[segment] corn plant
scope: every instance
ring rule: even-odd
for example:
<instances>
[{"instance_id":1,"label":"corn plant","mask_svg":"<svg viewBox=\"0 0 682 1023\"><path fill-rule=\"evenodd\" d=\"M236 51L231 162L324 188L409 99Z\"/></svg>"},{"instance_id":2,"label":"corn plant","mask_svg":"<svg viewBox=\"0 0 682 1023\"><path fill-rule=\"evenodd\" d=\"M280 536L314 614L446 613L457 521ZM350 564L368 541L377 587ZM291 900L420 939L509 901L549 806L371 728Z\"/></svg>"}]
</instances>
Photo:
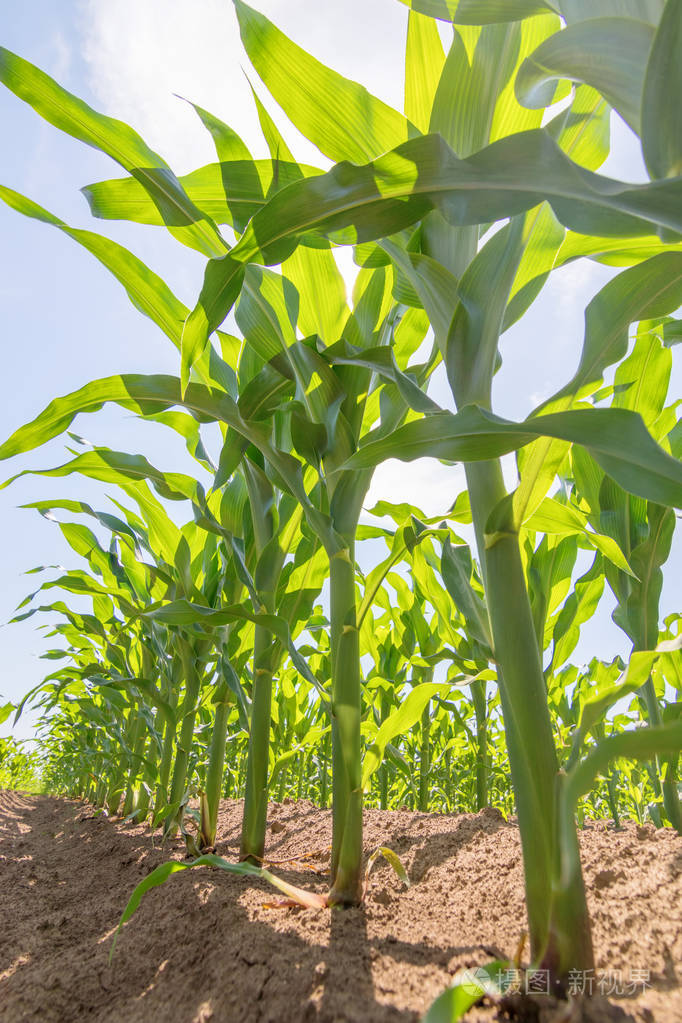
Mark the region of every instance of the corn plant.
<instances>
[{"instance_id":1,"label":"corn plant","mask_svg":"<svg viewBox=\"0 0 682 1023\"><path fill-rule=\"evenodd\" d=\"M249 754L240 762L247 797L241 853L262 858L268 771L285 786L293 751L299 757L296 792L304 793L312 743L322 743L315 771L325 803L330 759L334 826L328 903L353 904L361 898L363 789L377 786L381 806L394 790L426 809L437 772L446 807L454 802L452 781L467 754L475 765L475 806L487 805L496 771L508 759L522 842L532 957L563 992L570 971L595 965L574 819L602 773L609 777L608 803L619 812L613 761L655 762L669 822L679 824L674 769L682 738L678 715L665 713L656 680L679 687L679 633L659 641L658 590L682 487L675 410L662 408L667 355L657 337L676 338L675 311L682 301L682 154L676 101L682 9L677 2L559 1L473 4L465 0L410 0L403 114L312 58L243 0L234 0L244 47L260 79L293 123L334 165L329 172L298 163L259 100L259 117L271 158L257 161L228 125L196 107L215 141L218 162L179 179L130 127L96 112L21 58L0 50L1 81L55 126L112 156L129 175L85 189L94 216L167 227L174 239L208 256L201 294L190 312L134 254L94 233L74 229L26 198L2 187L0 197L19 212L55 226L95 255L179 350L179 377L123 375L93 382L56 401L0 447L3 459L30 450L67 429L76 415L112 402L143 417L173 417L182 408L188 444L198 449L198 423L220 423L223 446L209 498L191 481L110 452L50 472L84 471L108 482L141 473L167 498L190 500L198 520L164 560L182 579L131 602L129 585L117 592L125 618L139 623L140 654L109 644L118 679L147 672L161 635L172 650L164 668L182 723L168 812L172 817L182 802L196 723L205 728L200 692L217 668L216 637L236 620L254 625ZM621 268L589 304L575 374L521 423L503 419L492 409L501 335L524 315L554 269L583 256ZM408 510L389 537L389 558L359 578L355 546L367 533L359 518L375 467L390 457L408 461L424 456L464 465L468 493L452 507L472 520L479 565L458 536ZM107 798L134 803L135 763L145 754L141 688L88 690L91 637L69 649L85 691L58 712L55 730L82 711L89 745L103 733L130 751L124 774L113 772ZM325 558L330 591L328 642L294 644L287 615L277 601L290 543ZM605 575L618 600L618 619L635 648L627 666L592 664L584 679L567 661L601 594ZM607 154L610 108L640 137L650 181L630 186L597 173ZM242 472L250 506L248 537L220 519L220 493ZM232 715L217 682L215 750L207 754L213 812L223 781L218 768ZM647 708L646 728L619 728L611 710L620 698L639 691ZM360 269L350 304L334 258L336 246L351 246ZM426 391L436 366L443 366L456 411L441 409ZM655 394L645 396L633 381L648 358L657 362ZM507 490L500 459L516 451L518 486ZM593 566L574 580L578 550L593 550ZM221 556L202 550L199 529L220 538ZM272 702L272 680L285 649L289 657ZM630 324L640 324L638 344L627 361ZM97 587L72 574L52 584ZM241 338L221 330L232 310ZM375 662L362 691L363 654ZM277 533L281 522L295 523L285 544ZM314 690L322 701L313 715L305 703ZM604 374L617 366L614 388L604 390ZM299 700L289 670L306 680ZM419 765L418 784L411 784L407 759ZM273 708L279 756L270 749ZM432 338L430 354L417 363L423 340ZM199 578L211 581L212 601L200 591ZM577 697L569 706L565 691L578 680ZM212 845L214 823L201 836ZM407 573L393 570L405 555Z\"/></svg>"},{"instance_id":2,"label":"corn plant","mask_svg":"<svg viewBox=\"0 0 682 1023\"><path fill-rule=\"evenodd\" d=\"M0 789L19 789L33 792L41 790L39 781L40 767L38 755L33 750L26 751L22 742L9 737L2 737L0 741ZM14 707L10 704L6 704L4 708L9 712Z\"/></svg>"},{"instance_id":3,"label":"corn plant","mask_svg":"<svg viewBox=\"0 0 682 1023\"><path fill-rule=\"evenodd\" d=\"M634 217L628 188L603 185L592 169L602 161L600 96L583 91L546 132L535 128L527 107L543 108L556 92L534 74L533 50L551 44L560 22L544 17L542 34L523 44L518 22L501 29L486 26L466 38L455 29L449 57L440 58L440 40L434 28L412 19L413 33L423 36L408 52L430 45L432 61L445 69L419 113L435 135L418 136L364 168L349 168L293 186L253 218L230 257L210 266L198 306L188 320L182 346L190 362L228 310L243 260L281 260L284 234L296 239L313 228L337 241L368 241L394 234L379 247L408 279L429 314L459 414L437 412L382 437L380 427L349 463L360 470L388 457L414 457L425 454L464 460L501 684L506 732L523 841L532 950L561 984L571 963L592 966L591 940L575 839L568 826L557 847L557 825L567 820L556 772L556 758L541 665L517 535L552 480L569 442L576 442L621 485L654 501L659 482L633 466L648 449L670 481L664 503L679 504L679 465L657 448L637 417L573 405L597 387L604 369L618 357L623 330L630 321L670 313L681 301L673 267L679 255L664 251L621 275L592 302L582 358L573 380L521 427L502 422L489 411L500 335L537 290L543 254L553 250L552 268L565 236L562 224L580 233L632 236L664 228L680 231L674 211L677 182L674 178L639 189ZM261 77L300 130L333 158L357 159L355 138L342 137L331 109L321 125L290 84L285 94L275 68L293 68L293 49L266 21L239 2L237 7L246 48ZM527 445L534 436L546 436L525 461L516 495L507 495L497 457L506 450ZM647 74L648 48L641 63L642 86L653 121L666 116L657 73ZM664 177L676 163L647 129L642 140L650 167ZM357 127L364 139L374 127L409 134L407 122L378 115ZM676 9L669 3L654 46L663 56ZM511 215L511 220L479 248L480 224ZM624 326L603 337L596 317L605 314ZM405 248L394 233L420 223ZM630 101L629 86L610 100L619 110ZM486 103L473 88L475 79L490 82ZM494 121L498 101L512 108L503 123ZM613 297L627 291L629 302L616 308ZM504 94L517 66L516 92ZM385 147L384 139L370 138L376 153ZM521 160L536 171L521 176ZM549 78L573 76L563 69ZM612 448L613 430L623 431ZM546 197L552 210L536 204ZM561 32L575 35L574 24Z\"/></svg>"}]
</instances>

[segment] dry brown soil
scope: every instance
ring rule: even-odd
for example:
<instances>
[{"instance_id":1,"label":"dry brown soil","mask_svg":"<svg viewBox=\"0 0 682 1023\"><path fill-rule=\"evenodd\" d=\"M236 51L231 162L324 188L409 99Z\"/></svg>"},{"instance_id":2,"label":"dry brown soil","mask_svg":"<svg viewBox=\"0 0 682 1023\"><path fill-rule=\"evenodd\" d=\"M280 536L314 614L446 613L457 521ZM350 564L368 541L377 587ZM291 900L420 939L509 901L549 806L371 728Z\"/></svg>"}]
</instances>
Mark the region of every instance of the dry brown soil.
<instances>
[{"instance_id":1,"label":"dry brown soil","mask_svg":"<svg viewBox=\"0 0 682 1023\"><path fill-rule=\"evenodd\" d=\"M132 889L155 866L185 851L177 842L163 849L146 828L112 821L83 804L60 799L0 792L0 1015L1 1023L95 1021L118 1023L261 1023L366 1023L414 1023L459 970L513 954L525 923L518 829L494 810L454 816L368 810L365 815L367 853L384 843L399 852L413 884L407 891L382 861L373 867L364 908L345 911L264 908L274 895L266 885L205 868L182 872L149 894L121 934L112 966L107 963L113 932ZM670 832L628 823L618 832L593 823L580 836L598 965L624 993L608 1005L598 996L585 1016L579 1004L537 1005L537 1023L584 1019L671 1023L682 1022L682 840ZM304 802L271 805L267 853L274 861L316 853L309 861L324 871L330 839L330 814ZM235 859L238 845L241 803L229 800L220 811L218 853ZM272 867L293 883L325 891L325 878L295 865ZM507 1017L495 1006L474 1007L465 1019L479 1023Z\"/></svg>"}]
</instances>

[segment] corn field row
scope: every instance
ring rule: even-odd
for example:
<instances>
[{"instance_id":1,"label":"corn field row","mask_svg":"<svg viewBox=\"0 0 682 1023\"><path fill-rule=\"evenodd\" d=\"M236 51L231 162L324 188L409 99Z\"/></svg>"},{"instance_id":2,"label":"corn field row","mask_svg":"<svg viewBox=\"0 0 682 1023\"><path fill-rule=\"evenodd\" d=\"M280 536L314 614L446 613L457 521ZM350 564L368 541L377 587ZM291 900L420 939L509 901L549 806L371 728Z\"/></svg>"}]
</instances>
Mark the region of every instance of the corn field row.
<instances>
[{"instance_id":1,"label":"corn field row","mask_svg":"<svg viewBox=\"0 0 682 1023\"><path fill-rule=\"evenodd\" d=\"M682 739L682 615L660 615L661 589L682 497L682 420L669 384L682 300L682 6L675 0L488 0L411 0L406 44L404 113L313 59L260 13L234 0L243 46L261 82L295 127L321 152L322 167L300 164L259 98L262 159L219 117L195 107L215 143L216 161L179 178L131 127L94 110L18 55L0 49L0 80L50 124L109 155L127 174L83 189L94 218L148 225L207 257L202 291L190 309L134 254L102 234L70 226L31 199L2 185L0 198L17 212L55 227L92 254L178 350L178 376L123 374L95 380L54 401L0 446L22 476L21 456L69 430L75 417L112 404L159 425L181 439L195 464L194 474L158 468L140 454L82 445L42 477L83 477L102 483L102 506L71 499L36 500L27 507L58 524L74 567L43 571L14 620L32 616L48 630L50 673L19 705L0 708L5 719L28 704L41 710L37 756L43 787L185 837L190 854L213 861L219 799L243 796L241 863L263 862L268 800L307 799L333 812L329 905L354 905L363 897L362 805L452 814L492 806L517 817L522 839L531 955L562 992L570 971L595 968L576 831L585 818L649 820L682 833L678 762ZM582 257L613 267L613 276L589 303L567 383L520 423L503 418L492 407L500 339L531 307L553 270ZM406 502L365 505L376 465L424 457L465 468L467 489L443 495L443 514L431 519L413 502L406 469ZM650 181L630 186L597 173L608 154L612 110L639 136ZM631 657L578 663L580 633L610 593ZM0 781L11 786L28 769L12 740L3 740ZM334 252L351 245L358 275L349 296ZM430 383L446 379L455 412L436 403ZM516 480L508 487L500 460L515 452ZM206 427L221 432L218 448L207 439Z\"/></svg>"}]
</instances>

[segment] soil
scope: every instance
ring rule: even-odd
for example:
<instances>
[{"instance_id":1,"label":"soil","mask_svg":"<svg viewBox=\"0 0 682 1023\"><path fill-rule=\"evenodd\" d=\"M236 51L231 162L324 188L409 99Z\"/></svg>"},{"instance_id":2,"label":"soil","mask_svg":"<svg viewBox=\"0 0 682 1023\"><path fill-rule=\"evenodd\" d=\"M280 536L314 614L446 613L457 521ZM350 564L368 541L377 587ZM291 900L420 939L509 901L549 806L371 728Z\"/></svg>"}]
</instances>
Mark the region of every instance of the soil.
<instances>
[{"instance_id":1,"label":"soil","mask_svg":"<svg viewBox=\"0 0 682 1023\"><path fill-rule=\"evenodd\" d=\"M185 870L145 896L137 912L121 933L112 966L107 962L117 922L133 888L151 869L170 858L183 859L184 845L160 842L147 828L114 821L73 800L0 792L0 1015L1 1023L95 1021L132 1023L414 1023L459 970L514 956L525 922L518 827L490 808L475 815L436 815L368 810L365 814L365 849L387 844L399 854L413 884L407 890L382 859L372 869L364 907L343 911L266 908L279 895L259 880L237 878L213 869ZM592 822L580 834L597 963L594 991L609 970L612 995L561 1003L508 999L506 1008L485 1003L470 1010L466 1023L487 1023L515 1015L542 1023L613 1020L664 1023L682 1022L682 840L670 831L627 824L619 830ZM301 859L325 871L331 834L331 814L308 803L271 804L266 854L274 860ZM242 803L227 800L220 811L217 853L236 859ZM325 892L325 876L292 862L270 868L295 884Z\"/></svg>"}]
</instances>

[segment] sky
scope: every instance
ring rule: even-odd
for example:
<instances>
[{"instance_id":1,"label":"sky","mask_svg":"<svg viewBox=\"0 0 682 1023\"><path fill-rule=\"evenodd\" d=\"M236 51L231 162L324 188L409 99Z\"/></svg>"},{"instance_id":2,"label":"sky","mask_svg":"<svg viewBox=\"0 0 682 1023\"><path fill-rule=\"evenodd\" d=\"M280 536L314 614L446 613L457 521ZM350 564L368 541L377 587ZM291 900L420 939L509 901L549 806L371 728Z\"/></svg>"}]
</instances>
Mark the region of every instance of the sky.
<instances>
[{"instance_id":1,"label":"sky","mask_svg":"<svg viewBox=\"0 0 682 1023\"><path fill-rule=\"evenodd\" d=\"M242 49L232 4L227 0L59 0L24 0L0 6L0 43L38 65L95 108L129 122L181 174L216 159L211 139L182 96L214 112L243 136L256 156L266 156L245 72L257 81ZM24 218L0 204L0 316L5 386L0 409L0 437L2 441L53 399L95 378L121 372L178 373L178 354L162 333L131 306L123 290L91 256L57 230ZM177 245L164 230L91 220L80 187L124 172L107 157L60 133L0 85L0 183L24 193L73 226L99 230L128 247L160 274L187 305L193 307L201 285L204 258ZM389 104L402 109L402 67L408 8L395 0L254 0L254 4L314 56L364 85ZM584 306L614 272L583 259L555 272L529 314L503 337L503 366L495 383L495 411L520 420L571 376L582 344ZM77 477L57 481L28 475L0 493L0 623L6 622L38 577L22 575L33 566L77 563L56 526L20 504L45 498L79 498L105 509L107 488ZM155 424L144 424L117 409L78 419L73 428L93 443L144 454L165 471L196 471L178 438ZM388 463L378 469L368 500L412 500L430 515L443 513L463 486L463 470L424 460L412 464ZM45 676L51 665L37 656L46 648L35 618L0 628L0 701L17 700ZM578 654L583 659L627 654L627 641L611 621L607 597L599 614L585 627ZM638 141L614 114L611 155L602 172L629 182L645 180ZM64 437L0 466L0 481L25 468L53 467L69 458ZM680 609L682 545L678 531L661 602L662 615ZM269 101L269 108L299 160L329 165ZM14 731L18 737L30 737L38 715L25 713ZM432 394L445 405L449 397L441 379ZM680 393L680 366L675 367L671 395ZM353 267L346 253L340 265L350 282Z\"/></svg>"}]
</instances>

